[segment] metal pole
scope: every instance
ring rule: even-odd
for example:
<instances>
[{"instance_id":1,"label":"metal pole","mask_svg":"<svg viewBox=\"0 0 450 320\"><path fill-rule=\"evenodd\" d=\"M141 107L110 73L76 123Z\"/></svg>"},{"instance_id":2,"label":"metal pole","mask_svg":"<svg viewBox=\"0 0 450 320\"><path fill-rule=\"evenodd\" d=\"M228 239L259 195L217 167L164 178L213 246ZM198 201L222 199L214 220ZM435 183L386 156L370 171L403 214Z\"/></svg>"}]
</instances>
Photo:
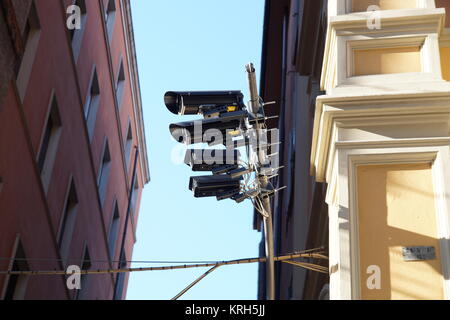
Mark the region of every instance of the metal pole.
<instances>
[{"instance_id":1,"label":"metal pole","mask_svg":"<svg viewBox=\"0 0 450 320\"><path fill-rule=\"evenodd\" d=\"M268 300L275 300L275 281L274 258L273 230L272 215L270 201L268 196L262 199L263 203L264 209L268 216L264 218L264 225L265 243L267 260L266 264L267 290L267 296ZM266 181L260 184L264 189L267 185L267 177L262 176L258 179Z\"/></svg>"},{"instance_id":2,"label":"metal pole","mask_svg":"<svg viewBox=\"0 0 450 320\"><path fill-rule=\"evenodd\" d=\"M264 217L265 250L267 259L266 262L266 295L268 300L275 300L275 283L274 260L273 229L272 215L270 202L270 198L267 196L261 198L267 217ZM255 69L252 63L245 66L248 74L248 80L250 95L251 96L250 105L251 111L255 114L259 111L260 105L260 100L258 92ZM260 188L266 189L268 184L268 178L264 175L259 175ZM261 124L257 123L255 126L258 139L259 139L262 128ZM262 148L259 148L258 154L259 162L262 163L264 155Z\"/></svg>"},{"instance_id":3,"label":"metal pole","mask_svg":"<svg viewBox=\"0 0 450 320\"><path fill-rule=\"evenodd\" d=\"M193 282L184 289L181 292L171 299L172 300L177 300L189 290L204 278L209 274L219 267L219 265L216 265L207 271Z\"/></svg>"}]
</instances>

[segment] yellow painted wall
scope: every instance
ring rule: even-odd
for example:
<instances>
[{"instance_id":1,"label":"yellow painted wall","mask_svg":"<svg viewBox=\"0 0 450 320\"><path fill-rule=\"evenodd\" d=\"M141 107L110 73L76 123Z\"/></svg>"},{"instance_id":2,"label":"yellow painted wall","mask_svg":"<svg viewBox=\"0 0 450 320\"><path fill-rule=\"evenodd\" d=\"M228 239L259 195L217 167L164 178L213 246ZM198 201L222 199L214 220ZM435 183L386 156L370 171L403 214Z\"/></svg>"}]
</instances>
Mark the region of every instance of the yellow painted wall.
<instances>
[{"instance_id":1,"label":"yellow painted wall","mask_svg":"<svg viewBox=\"0 0 450 320\"><path fill-rule=\"evenodd\" d=\"M352 12L360 12L367 11L368 7L372 5L377 5L383 10L408 9L406 8L417 8L417 0L352 0Z\"/></svg>"},{"instance_id":2,"label":"yellow painted wall","mask_svg":"<svg viewBox=\"0 0 450 320\"><path fill-rule=\"evenodd\" d=\"M442 74L443 78L447 81L450 81L450 47L442 47L444 48L440 48L441 62Z\"/></svg>"},{"instance_id":3,"label":"yellow painted wall","mask_svg":"<svg viewBox=\"0 0 450 320\"><path fill-rule=\"evenodd\" d=\"M398 47L394 48L354 50L354 72L353 76L367 75L400 73L415 72L421 72L421 55L419 47Z\"/></svg>"},{"instance_id":4,"label":"yellow painted wall","mask_svg":"<svg viewBox=\"0 0 450 320\"><path fill-rule=\"evenodd\" d=\"M361 287L361 299L443 299L443 280L441 268L439 243L437 239L436 220L431 164L406 164L404 165L372 165L359 167L357 171L358 195L358 209ZM403 260L402 249L406 246L435 246L437 260L410 262ZM369 290L366 283L368 278L367 267L371 265L378 265L381 269L381 290Z\"/></svg>"}]
</instances>

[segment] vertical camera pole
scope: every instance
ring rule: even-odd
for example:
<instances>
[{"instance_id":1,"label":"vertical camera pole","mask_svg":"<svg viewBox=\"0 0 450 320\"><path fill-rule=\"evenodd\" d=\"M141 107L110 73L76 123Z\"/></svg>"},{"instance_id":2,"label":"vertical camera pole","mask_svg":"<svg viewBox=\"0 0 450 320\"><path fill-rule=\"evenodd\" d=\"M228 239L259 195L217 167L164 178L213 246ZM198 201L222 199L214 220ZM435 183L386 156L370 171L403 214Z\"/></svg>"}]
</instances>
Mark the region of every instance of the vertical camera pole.
<instances>
[{"instance_id":1,"label":"vertical camera pole","mask_svg":"<svg viewBox=\"0 0 450 320\"><path fill-rule=\"evenodd\" d=\"M270 197L266 195L265 197L261 192L259 196L263 204L264 210L267 215L264 220L265 249L267 258L266 263L266 295L268 300L275 300L275 284L274 261L273 229L272 212L271 213ZM252 63L245 66L248 76L249 89L251 97L250 104L251 113L257 114L261 107L260 98L258 94L258 91L256 79L255 69ZM260 189L266 189L268 184L268 177L262 174L259 174L259 181ZM259 166L264 162L264 152L261 147L259 150L258 154ZM261 124L257 122L255 125L257 135L259 138L263 128Z\"/></svg>"}]
</instances>

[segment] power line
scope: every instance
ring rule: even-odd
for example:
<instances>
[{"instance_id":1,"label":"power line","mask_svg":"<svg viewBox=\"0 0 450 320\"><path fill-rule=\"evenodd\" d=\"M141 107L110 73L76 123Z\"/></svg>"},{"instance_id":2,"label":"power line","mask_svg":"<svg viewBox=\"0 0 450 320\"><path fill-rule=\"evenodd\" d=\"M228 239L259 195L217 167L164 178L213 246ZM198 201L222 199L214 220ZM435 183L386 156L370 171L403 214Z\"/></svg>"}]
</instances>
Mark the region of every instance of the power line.
<instances>
[{"instance_id":1,"label":"power line","mask_svg":"<svg viewBox=\"0 0 450 320\"><path fill-rule=\"evenodd\" d=\"M317 272L322 273L328 274L329 272L327 267L315 264L308 263L304 262L300 262L296 261L287 260L285 261L281 261L295 266L302 267L309 270Z\"/></svg>"},{"instance_id":2,"label":"power line","mask_svg":"<svg viewBox=\"0 0 450 320\"><path fill-rule=\"evenodd\" d=\"M87 259L83 261L90 262L103 263L107 263L112 262L110 263L125 262L129 263L150 264L186 264L209 263L215 263L215 260L192 260L188 261L160 260L105 260ZM52 262L71 261L75 261L79 262L81 260L78 258L70 258L65 260L57 258L14 258L0 257L0 261L26 261L33 262L31 261L42 262Z\"/></svg>"},{"instance_id":3,"label":"power line","mask_svg":"<svg viewBox=\"0 0 450 320\"><path fill-rule=\"evenodd\" d=\"M80 270L80 274L86 275L91 274L109 274L133 272L156 271L174 270L195 268L216 267L227 265L246 264L252 263L267 262L266 256L261 258L254 258L223 261L217 261L209 263L203 263L152 267L131 268L119 269L108 269L86 270ZM275 257L274 256L274 261L280 261L284 262L300 258L325 259L329 259L321 249L320 247L316 249L306 250L301 252ZM67 272L63 270L43 271L13 271L0 271L0 274L7 275L27 275L31 276L46 275L67 275ZM306 268L315 271L324 272L324 270L318 271L322 268L326 268L328 274L328 270L326 267L322 266L303 262L291 261L293 265Z\"/></svg>"},{"instance_id":4,"label":"power line","mask_svg":"<svg viewBox=\"0 0 450 320\"><path fill-rule=\"evenodd\" d=\"M283 260L280 262L288 263L295 266L302 267L309 270L318 272L328 274L328 268L324 266L308 263L289 260ZM219 265L215 265L215 266L210 269L209 269L203 274L195 280L179 293L173 298L170 300L177 300L188 291L202 280L208 275L214 271L219 267L221 267ZM325 258L327 257L322 257Z\"/></svg>"},{"instance_id":5,"label":"power line","mask_svg":"<svg viewBox=\"0 0 450 320\"><path fill-rule=\"evenodd\" d=\"M109 263L126 262L132 264L214 264L218 262L217 260L111 260L91 259L82 260L84 261L94 263ZM69 258L65 259L55 258L20 258L4 257L0 257L0 261L14 261L37 262L59 262L66 261L64 262L73 261L80 262L80 258ZM304 250L306 251L296 252L297 253L301 253L312 252L309 250ZM312 249L313 251L318 250L324 250L323 246L322 248Z\"/></svg>"},{"instance_id":6,"label":"power line","mask_svg":"<svg viewBox=\"0 0 450 320\"><path fill-rule=\"evenodd\" d=\"M310 263L294 261L290 260L279 260L282 262L288 263L296 266L305 268L309 270L328 274L328 269L327 267ZM177 300L188 291L202 280L208 275L217 269L221 265L216 265L209 269L199 277L190 284L174 297L170 300ZM318 252L315 252L315 258L323 259L327 259L327 257L323 255Z\"/></svg>"}]
</instances>

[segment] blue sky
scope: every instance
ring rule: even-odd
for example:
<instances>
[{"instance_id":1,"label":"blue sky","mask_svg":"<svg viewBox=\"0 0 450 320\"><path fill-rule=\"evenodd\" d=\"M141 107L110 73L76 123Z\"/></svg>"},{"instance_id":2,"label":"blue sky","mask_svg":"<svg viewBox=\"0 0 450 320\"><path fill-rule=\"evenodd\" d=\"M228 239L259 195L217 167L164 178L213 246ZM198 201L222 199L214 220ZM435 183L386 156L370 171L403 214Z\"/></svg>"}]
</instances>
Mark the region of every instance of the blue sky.
<instances>
[{"instance_id":1,"label":"blue sky","mask_svg":"<svg viewBox=\"0 0 450 320\"><path fill-rule=\"evenodd\" d=\"M189 176L196 175L185 165L175 165L171 159L171 154L176 143L169 134L168 127L170 123L185 121L186 117L173 115L166 108L163 101L164 92L171 90L189 91L200 90L242 90L248 99L245 63L254 62L259 76L264 8L264 0L132 0L132 6L142 94L151 176L152 180L144 190L137 233L138 241L134 249L133 260L225 260L258 256L258 250L261 234L252 229L253 211L250 203L238 204L230 200L219 202L214 199L196 199L188 189ZM182 299L257 299L257 264L221 267L209 275L182 297ZM170 299L208 269L191 269L186 270L145 272L131 273L127 299ZM135 263L133 267L144 266Z\"/></svg>"}]
</instances>

